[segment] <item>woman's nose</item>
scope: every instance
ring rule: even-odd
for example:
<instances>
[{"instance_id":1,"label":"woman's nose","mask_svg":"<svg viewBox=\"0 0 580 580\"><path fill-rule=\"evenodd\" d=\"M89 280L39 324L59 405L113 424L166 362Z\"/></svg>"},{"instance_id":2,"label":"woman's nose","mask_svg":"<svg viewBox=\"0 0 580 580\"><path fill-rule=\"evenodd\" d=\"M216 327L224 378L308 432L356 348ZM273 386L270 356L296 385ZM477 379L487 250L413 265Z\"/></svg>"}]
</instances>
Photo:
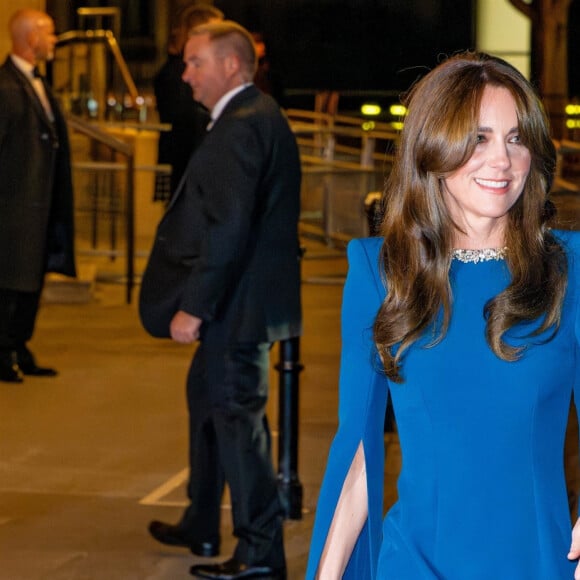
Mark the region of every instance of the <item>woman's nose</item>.
<instances>
[{"instance_id":1,"label":"woman's nose","mask_svg":"<svg viewBox=\"0 0 580 580\"><path fill-rule=\"evenodd\" d=\"M508 146L503 142L498 142L491 147L490 153L489 164L493 167L507 168L511 165L511 161Z\"/></svg>"}]
</instances>

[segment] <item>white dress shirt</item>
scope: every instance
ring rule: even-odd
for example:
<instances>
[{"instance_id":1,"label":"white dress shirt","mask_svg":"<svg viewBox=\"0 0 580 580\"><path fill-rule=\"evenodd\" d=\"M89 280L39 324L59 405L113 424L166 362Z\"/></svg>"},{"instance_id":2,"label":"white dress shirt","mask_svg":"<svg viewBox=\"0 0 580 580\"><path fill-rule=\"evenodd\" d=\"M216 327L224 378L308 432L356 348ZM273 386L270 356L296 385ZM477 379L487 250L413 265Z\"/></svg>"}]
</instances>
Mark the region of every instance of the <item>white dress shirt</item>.
<instances>
[{"instance_id":1,"label":"white dress shirt","mask_svg":"<svg viewBox=\"0 0 580 580\"><path fill-rule=\"evenodd\" d=\"M236 95L249 86L254 84L250 82L241 85L231 90L223 95L218 101L211 111L211 119L207 127L208 132L213 126L231 99Z\"/></svg>"}]
</instances>

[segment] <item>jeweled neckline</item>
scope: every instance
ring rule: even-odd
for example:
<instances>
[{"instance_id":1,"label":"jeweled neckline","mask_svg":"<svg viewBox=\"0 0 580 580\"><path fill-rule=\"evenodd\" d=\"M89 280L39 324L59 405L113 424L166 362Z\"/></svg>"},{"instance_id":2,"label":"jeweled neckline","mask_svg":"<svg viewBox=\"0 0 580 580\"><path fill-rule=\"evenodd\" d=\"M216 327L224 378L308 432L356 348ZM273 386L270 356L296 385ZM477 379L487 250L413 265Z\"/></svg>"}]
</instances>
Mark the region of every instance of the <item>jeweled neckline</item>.
<instances>
[{"instance_id":1,"label":"jeweled neckline","mask_svg":"<svg viewBox=\"0 0 580 580\"><path fill-rule=\"evenodd\" d=\"M497 261L505 259L508 250L507 246L502 248L471 249L454 249L452 252L452 258L460 261L464 263L474 263L485 262L495 260Z\"/></svg>"}]
</instances>

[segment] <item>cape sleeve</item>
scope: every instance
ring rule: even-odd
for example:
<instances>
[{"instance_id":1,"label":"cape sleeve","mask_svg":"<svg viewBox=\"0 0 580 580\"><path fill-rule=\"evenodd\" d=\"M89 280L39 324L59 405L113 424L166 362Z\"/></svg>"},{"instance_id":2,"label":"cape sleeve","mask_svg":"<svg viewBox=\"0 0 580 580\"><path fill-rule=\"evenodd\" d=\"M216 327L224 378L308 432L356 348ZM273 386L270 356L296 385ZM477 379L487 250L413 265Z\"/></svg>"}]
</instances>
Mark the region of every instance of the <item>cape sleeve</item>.
<instances>
[{"instance_id":1,"label":"cape sleeve","mask_svg":"<svg viewBox=\"0 0 580 580\"><path fill-rule=\"evenodd\" d=\"M574 330L576 358L573 393L574 402L578 421L580 424L580 234L576 232L570 232L558 232L558 236L563 243L568 257L568 291L572 296L571 304L575 323ZM580 502L578 502L577 513L580 518Z\"/></svg>"},{"instance_id":2,"label":"cape sleeve","mask_svg":"<svg viewBox=\"0 0 580 580\"><path fill-rule=\"evenodd\" d=\"M378 310L385 296L385 291L379 275L379 252L383 241L379 238L350 241L347 250L349 268L343 295L341 326L342 345L339 384L339 425L329 453L325 474L319 495L306 576L306 580L312 580L315 576L329 529L345 478L361 440L365 456L368 494L368 517L355 546L345 573L344 579L362 580L374 577L380 547L383 510L384 446L384 424L388 387L372 337L372 326Z\"/></svg>"}]
</instances>

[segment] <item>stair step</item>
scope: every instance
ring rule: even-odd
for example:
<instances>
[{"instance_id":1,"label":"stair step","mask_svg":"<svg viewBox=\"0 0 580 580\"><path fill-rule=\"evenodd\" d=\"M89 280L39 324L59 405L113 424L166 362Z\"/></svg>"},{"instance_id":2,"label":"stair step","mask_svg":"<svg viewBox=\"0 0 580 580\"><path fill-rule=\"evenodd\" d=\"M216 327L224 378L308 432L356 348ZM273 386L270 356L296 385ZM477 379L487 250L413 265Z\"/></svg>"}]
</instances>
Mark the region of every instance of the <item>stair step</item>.
<instances>
[{"instance_id":1,"label":"stair step","mask_svg":"<svg viewBox=\"0 0 580 580\"><path fill-rule=\"evenodd\" d=\"M46 275L42 298L43 303L63 304L68 303L89 303L93 298L95 286L97 267L95 263L81 263L77 265L77 277L73 278L58 274L50 273Z\"/></svg>"}]
</instances>

